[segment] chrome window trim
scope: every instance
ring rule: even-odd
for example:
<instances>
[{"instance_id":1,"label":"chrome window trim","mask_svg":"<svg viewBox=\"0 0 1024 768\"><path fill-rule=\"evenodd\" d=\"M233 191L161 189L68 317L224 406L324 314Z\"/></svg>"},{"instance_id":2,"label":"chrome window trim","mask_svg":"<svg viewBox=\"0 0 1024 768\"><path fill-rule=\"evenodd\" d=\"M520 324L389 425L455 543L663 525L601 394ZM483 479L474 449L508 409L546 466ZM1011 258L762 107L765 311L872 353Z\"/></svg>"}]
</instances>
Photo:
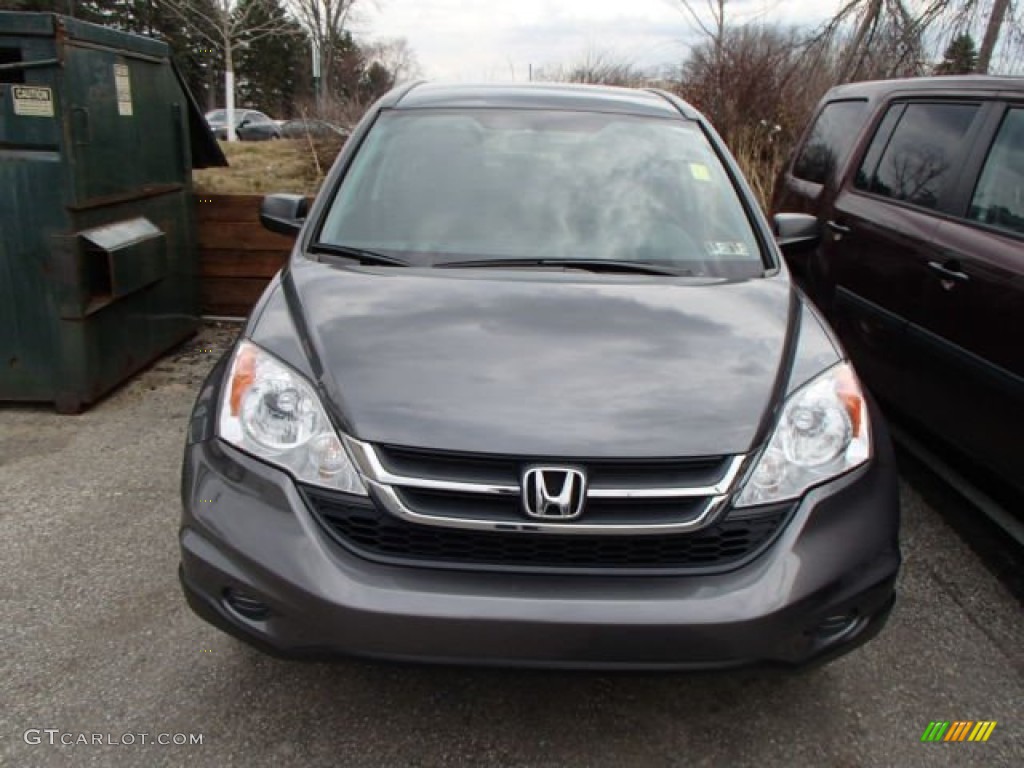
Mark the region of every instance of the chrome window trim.
<instances>
[{"instance_id":1,"label":"chrome window trim","mask_svg":"<svg viewBox=\"0 0 1024 768\"><path fill-rule=\"evenodd\" d=\"M374 497L390 512L400 518L413 523L443 527L502 532L544 532L566 534L610 534L677 533L692 531L706 525L729 497L747 456L738 455L731 458L724 474L714 485L691 487L587 489L586 498L591 499L665 499L708 498L707 502L699 515L679 522L638 524L592 524L577 522L500 521L468 518L426 515L411 510L403 503L396 490L401 487L495 496L521 496L521 485L478 483L438 480L397 475L385 469L371 444L345 436L344 441L350 455Z\"/></svg>"}]
</instances>

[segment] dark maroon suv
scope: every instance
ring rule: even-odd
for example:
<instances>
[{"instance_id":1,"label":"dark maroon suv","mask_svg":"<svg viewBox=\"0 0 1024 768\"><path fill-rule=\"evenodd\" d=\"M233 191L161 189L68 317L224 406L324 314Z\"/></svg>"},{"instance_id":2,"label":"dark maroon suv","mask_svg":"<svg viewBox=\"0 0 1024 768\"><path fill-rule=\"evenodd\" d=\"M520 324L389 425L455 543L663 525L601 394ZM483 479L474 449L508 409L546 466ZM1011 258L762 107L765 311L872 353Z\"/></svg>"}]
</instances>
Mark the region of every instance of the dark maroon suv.
<instances>
[{"instance_id":1,"label":"dark maroon suv","mask_svg":"<svg viewBox=\"0 0 1024 768\"><path fill-rule=\"evenodd\" d=\"M774 191L773 212L807 212L817 217L822 233L821 241L799 253L786 253L792 272L833 324L865 382L884 401L977 464L996 473L1018 490L1024 490L1024 101L1024 79L970 76L929 78L849 84L828 92Z\"/></svg>"}]
</instances>

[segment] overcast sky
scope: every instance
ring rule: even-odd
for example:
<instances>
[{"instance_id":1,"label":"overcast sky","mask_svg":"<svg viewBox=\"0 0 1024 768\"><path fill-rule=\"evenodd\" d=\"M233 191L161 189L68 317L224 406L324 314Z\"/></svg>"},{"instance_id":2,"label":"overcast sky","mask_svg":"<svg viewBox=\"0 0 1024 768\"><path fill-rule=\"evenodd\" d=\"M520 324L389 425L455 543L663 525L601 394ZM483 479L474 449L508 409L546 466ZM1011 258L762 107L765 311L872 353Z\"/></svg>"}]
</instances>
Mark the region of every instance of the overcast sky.
<instances>
[{"instance_id":1,"label":"overcast sky","mask_svg":"<svg viewBox=\"0 0 1024 768\"><path fill-rule=\"evenodd\" d=\"M406 37L417 55L424 76L434 79L473 80L526 80L530 63L536 68L569 64L582 58L588 50L604 52L643 67L677 64L685 55L687 42L697 38L678 0L363 0L355 28L361 38ZM727 0L728 19L740 21L758 18L775 23L818 24L835 9L839 0ZM694 0L693 5L706 13L706 0Z\"/></svg>"}]
</instances>

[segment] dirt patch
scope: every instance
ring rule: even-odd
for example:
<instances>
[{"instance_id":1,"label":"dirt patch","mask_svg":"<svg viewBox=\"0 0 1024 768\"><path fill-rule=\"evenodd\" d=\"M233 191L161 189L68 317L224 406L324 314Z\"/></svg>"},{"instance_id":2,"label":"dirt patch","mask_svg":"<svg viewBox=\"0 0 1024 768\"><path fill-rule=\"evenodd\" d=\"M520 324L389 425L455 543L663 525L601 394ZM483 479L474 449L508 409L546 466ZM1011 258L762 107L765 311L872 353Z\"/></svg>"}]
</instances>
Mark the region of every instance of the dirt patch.
<instances>
[{"instance_id":1,"label":"dirt patch","mask_svg":"<svg viewBox=\"0 0 1024 768\"><path fill-rule=\"evenodd\" d=\"M193 171L194 188L197 194L264 194L279 192L312 195L316 193L344 143L343 138L319 139L312 142L306 139L286 139L262 142L221 142L220 146L228 159L229 167Z\"/></svg>"},{"instance_id":2,"label":"dirt patch","mask_svg":"<svg viewBox=\"0 0 1024 768\"><path fill-rule=\"evenodd\" d=\"M197 391L213 366L234 343L244 327L242 323L205 321L196 335L169 352L159 360L142 376L137 379L135 388L145 391L151 391L170 385L180 385Z\"/></svg>"}]
</instances>

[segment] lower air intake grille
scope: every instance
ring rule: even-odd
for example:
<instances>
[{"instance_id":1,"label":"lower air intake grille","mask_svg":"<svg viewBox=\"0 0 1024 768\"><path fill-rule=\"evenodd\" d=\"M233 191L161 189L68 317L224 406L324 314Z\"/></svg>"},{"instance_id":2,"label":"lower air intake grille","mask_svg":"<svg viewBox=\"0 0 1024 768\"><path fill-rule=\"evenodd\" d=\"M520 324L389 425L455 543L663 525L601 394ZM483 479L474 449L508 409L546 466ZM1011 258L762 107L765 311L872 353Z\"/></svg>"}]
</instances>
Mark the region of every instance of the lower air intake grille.
<instances>
[{"instance_id":1,"label":"lower air intake grille","mask_svg":"<svg viewBox=\"0 0 1024 768\"><path fill-rule=\"evenodd\" d=\"M363 557L400 564L489 570L494 569L523 571L560 569L599 570L717 571L737 567L765 548L782 526L792 508L788 505L766 508L755 515L726 520L692 533L664 535L571 535L478 531L413 524L399 519L369 503L307 487L302 490L312 511L325 530L342 545Z\"/></svg>"}]
</instances>

